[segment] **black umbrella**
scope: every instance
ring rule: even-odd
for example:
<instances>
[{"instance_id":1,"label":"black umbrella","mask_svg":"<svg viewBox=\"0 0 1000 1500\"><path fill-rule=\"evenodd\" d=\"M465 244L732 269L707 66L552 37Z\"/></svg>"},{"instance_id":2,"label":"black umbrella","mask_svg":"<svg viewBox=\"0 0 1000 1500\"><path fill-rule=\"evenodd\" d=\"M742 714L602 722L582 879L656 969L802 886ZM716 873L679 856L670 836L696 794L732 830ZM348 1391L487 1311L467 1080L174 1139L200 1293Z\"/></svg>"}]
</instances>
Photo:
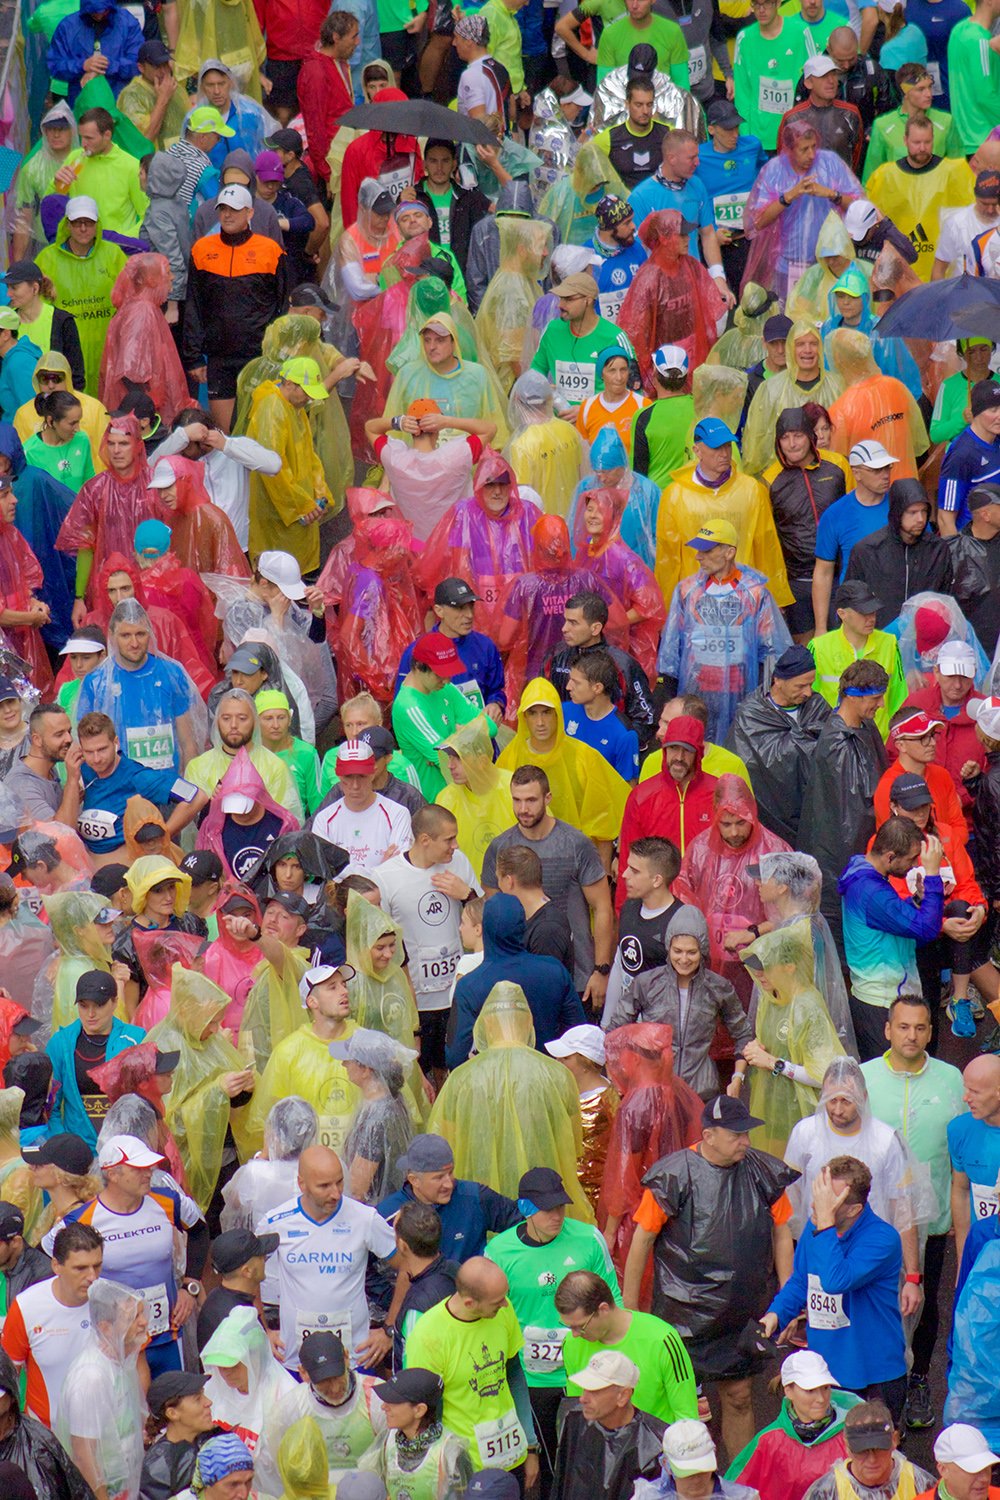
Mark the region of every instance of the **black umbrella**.
<instances>
[{"instance_id":1,"label":"black umbrella","mask_svg":"<svg viewBox=\"0 0 1000 1500\"><path fill-rule=\"evenodd\" d=\"M995 306L1000 315L1000 281L963 274L958 276L912 288L897 299L879 320L874 331L878 337L897 337L940 341L955 340L971 333L988 336L984 329L964 327L953 314L964 314L971 305Z\"/></svg>"},{"instance_id":2,"label":"black umbrella","mask_svg":"<svg viewBox=\"0 0 1000 1500\"><path fill-rule=\"evenodd\" d=\"M965 336L985 338L1000 344L1000 302L980 300L975 302L971 301L961 307L953 309L952 320Z\"/></svg>"},{"instance_id":3,"label":"black umbrella","mask_svg":"<svg viewBox=\"0 0 1000 1500\"><path fill-rule=\"evenodd\" d=\"M482 122L428 100L402 100L363 104L353 108L340 117L338 123L352 128L423 137L435 137L451 141L497 146L496 138Z\"/></svg>"}]
</instances>

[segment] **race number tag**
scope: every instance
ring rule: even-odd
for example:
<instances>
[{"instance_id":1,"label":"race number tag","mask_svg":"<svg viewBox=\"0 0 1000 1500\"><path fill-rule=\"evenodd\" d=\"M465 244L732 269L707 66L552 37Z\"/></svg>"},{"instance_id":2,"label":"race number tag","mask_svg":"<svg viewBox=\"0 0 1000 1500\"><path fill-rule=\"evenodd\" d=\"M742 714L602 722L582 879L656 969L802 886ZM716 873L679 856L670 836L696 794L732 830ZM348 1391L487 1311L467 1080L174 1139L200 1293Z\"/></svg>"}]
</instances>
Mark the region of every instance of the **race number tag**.
<instances>
[{"instance_id":1,"label":"race number tag","mask_svg":"<svg viewBox=\"0 0 1000 1500\"><path fill-rule=\"evenodd\" d=\"M627 288L600 293L598 300L600 315L611 321L616 321L622 305Z\"/></svg>"},{"instance_id":2,"label":"race number tag","mask_svg":"<svg viewBox=\"0 0 1000 1500\"><path fill-rule=\"evenodd\" d=\"M162 1283L148 1287L137 1289L137 1294L143 1301L149 1336L153 1337L167 1331L169 1327L170 1311L166 1285Z\"/></svg>"},{"instance_id":3,"label":"race number tag","mask_svg":"<svg viewBox=\"0 0 1000 1500\"><path fill-rule=\"evenodd\" d=\"M337 1116L324 1115L318 1117L318 1143L338 1153L343 1145L347 1134L351 1116Z\"/></svg>"},{"instance_id":4,"label":"race number tag","mask_svg":"<svg viewBox=\"0 0 1000 1500\"><path fill-rule=\"evenodd\" d=\"M349 1357L352 1350L352 1320L349 1311L337 1310L326 1312L305 1312L296 1310L295 1325L297 1337L301 1343L313 1334L323 1332L332 1332L340 1338Z\"/></svg>"},{"instance_id":5,"label":"race number tag","mask_svg":"<svg viewBox=\"0 0 1000 1500\"><path fill-rule=\"evenodd\" d=\"M932 80L932 96L936 97L944 94L944 92L941 75L940 63L927 60L923 65L930 76Z\"/></svg>"},{"instance_id":6,"label":"race number tag","mask_svg":"<svg viewBox=\"0 0 1000 1500\"><path fill-rule=\"evenodd\" d=\"M514 1410L493 1421L485 1421L474 1425L474 1436L482 1466L487 1468L513 1469L525 1460L527 1448L525 1434Z\"/></svg>"},{"instance_id":7,"label":"race number tag","mask_svg":"<svg viewBox=\"0 0 1000 1500\"><path fill-rule=\"evenodd\" d=\"M117 820L113 813L102 810L89 808L82 811L78 819L78 830L81 838L89 842L96 842L116 836Z\"/></svg>"},{"instance_id":8,"label":"race number tag","mask_svg":"<svg viewBox=\"0 0 1000 1500\"><path fill-rule=\"evenodd\" d=\"M703 44L690 48L688 61L689 77L689 87L693 88L706 78L708 69L707 50Z\"/></svg>"},{"instance_id":9,"label":"race number tag","mask_svg":"<svg viewBox=\"0 0 1000 1500\"><path fill-rule=\"evenodd\" d=\"M151 769L163 770L173 768L175 751L173 730L170 723L141 726L129 726L126 731L128 756Z\"/></svg>"},{"instance_id":10,"label":"race number tag","mask_svg":"<svg viewBox=\"0 0 1000 1500\"><path fill-rule=\"evenodd\" d=\"M569 401L577 403L596 393L596 366L591 363L582 364L574 361L557 360L555 364L555 384L558 391Z\"/></svg>"},{"instance_id":11,"label":"race number tag","mask_svg":"<svg viewBox=\"0 0 1000 1500\"><path fill-rule=\"evenodd\" d=\"M561 1326L552 1330L536 1326L526 1326L524 1330L525 1341L522 1353L522 1358L525 1369L528 1373L541 1374L553 1374L563 1369L563 1345L569 1331L566 1327Z\"/></svg>"},{"instance_id":12,"label":"race number tag","mask_svg":"<svg viewBox=\"0 0 1000 1500\"><path fill-rule=\"evenodd\" d=\"M972 1183L970 1187L973 1217L978 1220L988 1218L997 1214L998 1210L998 1194L996 1186L991 1187Z\"/></svg>"},{"instance_id":13,"label":"race number tag","mask_svg":"<svg viewBox=\"0 0 1000 1500\"><path fill-rule=\"evenodd\" d=\"M742 231L745 206L749 196L749 191L716 195L713 201L715 222L718 227Z\"/></svg>"},{"instance_id":14,"label":"race number tag","mask_svg":"<svg viewBox=\"0 0 1000 1500\"><path fill-rule=\"evenodd\" d=\"M418 993L433 992L446 988L450 983L457 967L459 954L430 949L419 949L417 959L417 981L415 988Z\"/></svg>"},{"instance_id":15,"label":"race number tag","mask_svg":"<svg viewBox=\"0 0 1000 1500\"><path fill-rule=\"evenodd\" d=\"M390 193L395 203L400 201L404 192L412 186L412 169L409 165L381 173L377 179L381 186Z\"/></svg>"},{"instance_id":16,"label":"race number tag","mask_svg":"<svg viewBox=\"0 0 1000 1500\"><path fill-rule=\"evenodd\" d=\"M823 1290L819 1277L811 1273L808 1277L807 1306L807 1319L809 1327L819 1330L834 1330L850 1327L850 1320L843 1311L843 1295L829 1293Z\"/></svg>"},{"instance_id":17,"label":"race number tag","mask_svg":"<svg viewBox=\"0 0 1000 1500\"><path fill-rule=\"evenodd\" d=\"M794 96L794 80L763 78L759 79L758 108L762 113L784 114L791 108Z\"/></svg>"}]
</instances>

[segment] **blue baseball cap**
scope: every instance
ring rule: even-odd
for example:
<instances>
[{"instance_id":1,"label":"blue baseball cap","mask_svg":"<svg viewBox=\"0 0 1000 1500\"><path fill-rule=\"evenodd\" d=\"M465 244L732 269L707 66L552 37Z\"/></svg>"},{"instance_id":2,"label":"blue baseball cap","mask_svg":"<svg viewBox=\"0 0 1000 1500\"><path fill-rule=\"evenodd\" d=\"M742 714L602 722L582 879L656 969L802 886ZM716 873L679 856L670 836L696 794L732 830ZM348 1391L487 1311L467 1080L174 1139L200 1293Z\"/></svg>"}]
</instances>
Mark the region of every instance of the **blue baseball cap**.
<instances>
[{"instance_id":1,"label":"blue baseball cap","mask_svg":"<svg viewBox=\"0 0 1000 1500\"><path fill-rule=\"evenodd\" d=\"M736 443L736 436L722 420L716 417L707 417L698 422L694 430L694 440L702 443L711 448L716 449Z\"/></svg>"},{"instance_id":2,"label":"blue baseball cap","mask_svg":"<svg viewBox=\"0 0 1000 1500\"><path fill-rule=\"evenodd\" d=\"M164 555L170 548L172 536L171 528L160 520L148 518L137 527L134 538L134 548L136 553L148 556L157 557Z\"/></svg>"}]
</instances>

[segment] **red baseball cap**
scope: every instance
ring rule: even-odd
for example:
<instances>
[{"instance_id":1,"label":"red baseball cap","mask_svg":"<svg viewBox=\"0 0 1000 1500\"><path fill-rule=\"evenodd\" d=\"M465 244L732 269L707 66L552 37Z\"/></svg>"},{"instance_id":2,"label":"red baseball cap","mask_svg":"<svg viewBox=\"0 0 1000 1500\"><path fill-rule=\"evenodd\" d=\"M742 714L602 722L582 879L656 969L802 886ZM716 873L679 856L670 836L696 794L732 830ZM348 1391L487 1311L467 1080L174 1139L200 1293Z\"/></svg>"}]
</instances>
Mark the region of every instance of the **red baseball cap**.
<instances>
[{"instance_id":1,"label":"red baseball cap","mask_svg":"<svg viewBox=\"0 0 1000 1500\"><path fill-rule=\"evenodd\" d=\"M375 759L371 746L358 740L349 740L343 742L338 746L335 767L337 777L341 778L348 775L373 775L375 771Z\"/></svg>"},{"instance_id":2,"label":"red baseball cap","mask_svg":"<svg viewBox=\"0 0 1000 1500\"><path fill-rule=\"evenodd\" d=\"M931 719L925 711L916 711L893 727L892 734L894 738L921 738L936 729L943 726L943 720Z\"/></svg>"},{"instance_id":3,"label":"red baseball cap","mask_svg":"<svg viewBox=\"0 0 1000 1500\"><path fill-rule=\"evenodd\" d=\"M429 632L420 638L413 646L412 661L430 667L440 678L451 679L468 671L460 656L453 641L438 632Z\"/></svg>"}]
</instances>

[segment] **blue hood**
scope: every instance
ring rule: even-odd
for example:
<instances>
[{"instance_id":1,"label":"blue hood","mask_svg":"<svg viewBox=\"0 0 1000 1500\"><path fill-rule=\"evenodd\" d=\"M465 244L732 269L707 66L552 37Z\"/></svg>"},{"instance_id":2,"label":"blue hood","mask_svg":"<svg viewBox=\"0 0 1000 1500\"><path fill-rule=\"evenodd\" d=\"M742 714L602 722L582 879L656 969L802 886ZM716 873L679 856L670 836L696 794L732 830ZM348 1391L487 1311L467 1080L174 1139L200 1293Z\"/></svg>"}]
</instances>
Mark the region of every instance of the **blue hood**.
<instances>
[{"instance_id":1,"label":"blue hood","mask_svg":"<svg viewBox=\"0 0 1000 1500\"><path fill-rule=\"evenodd\" d=\"M839 878L837 885L838 891L843 898L849 890L856 889L858 882L869 881L879 888L884 888L885 882L884 878L868 861L863 855L855 855L851 859Z\"/></svg>"},{"instance_id":2,"label":"blue hood","mask_svg":"<svg viewBox=\"0 0 1000 1500\"><path fill-rule=\"evenodd\" d=\"M526 952L526 921L523 907L518 899L511 895L500 893L489 899L484 906L483 917L483 946L485 962Z\"/></svg>"},{"instance_id":3,"label":"blue hood","mask_svg":"<svg viewBox=\"0 0 1000 1500\"><path fill-rule=\"evenodd\" d=\"M14 479L21 474L25 467L26 462L22 444L20 438L12 424L0 420L0 453L8 459L11 467L11 475Z\"/></svg>"}]
</instances>

